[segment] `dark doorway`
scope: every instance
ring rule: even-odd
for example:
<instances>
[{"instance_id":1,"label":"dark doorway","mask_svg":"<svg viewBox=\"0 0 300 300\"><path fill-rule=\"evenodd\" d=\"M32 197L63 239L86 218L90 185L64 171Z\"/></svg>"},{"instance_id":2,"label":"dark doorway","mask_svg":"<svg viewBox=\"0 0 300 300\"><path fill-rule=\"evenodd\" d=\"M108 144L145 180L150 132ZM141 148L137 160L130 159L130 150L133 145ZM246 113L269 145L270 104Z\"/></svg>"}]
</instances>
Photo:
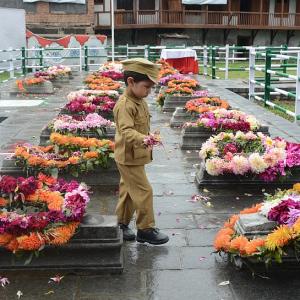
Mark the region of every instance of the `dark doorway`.
<instances>
[{"instance_id":1,"label":"dark doorway","mask_svg":"<svg viewBox=\"0 0 300 300\"><path fill-rule=\"evenodd\" d=\"M251 46L251 37L249 36L238 36L237 39L237 45L240 46Z\"/></svg>"},{"instance_id":2,"label":"dark doorway","mask_svg":"<svg viewBox=\"0 0 300 300\"><path fill-rule=\"evenodd\" d=\"M240 11L243 12L250 12L251 10L251 1L247 0L240 0Z\"/></svg>"},{"instance_id":3,"label":"dark doorway","mask_svg":"<svg viewBox=\"0 0 300 300\"><path fill-rule=\"evenodd\" d=\"M129 10L133 10L133 1L131 0L117 0L117 7L118 11L120 9Z\"/></svg>"}]
</instances>

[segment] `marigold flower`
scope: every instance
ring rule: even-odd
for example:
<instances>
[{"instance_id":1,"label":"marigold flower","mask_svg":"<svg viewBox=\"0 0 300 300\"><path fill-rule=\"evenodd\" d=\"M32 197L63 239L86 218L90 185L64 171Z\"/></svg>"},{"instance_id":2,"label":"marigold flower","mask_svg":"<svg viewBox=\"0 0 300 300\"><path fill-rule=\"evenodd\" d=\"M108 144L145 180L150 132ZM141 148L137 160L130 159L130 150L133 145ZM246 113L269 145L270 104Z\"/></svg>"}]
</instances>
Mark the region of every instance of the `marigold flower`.
<instances>
[{"instance_id":1,"label":"marigold flower","mask_svg":"<svg viewBox=\"0 0 300 300\"><path fill-rule=\"evenodd\" d=\"M7 201L7 200L1 197L0 198L0 207L6 206L8 202Z\"/></svg>"},{"instance_id":2,"label":"marigold flower","mask_svg":"<svg viewBox=\"0 0 300 300\"><path fill-rule=\"evenodd\" d=\"M239 219L239 215L234 215L232 216L231 216L229 220L224 224L224 227L231 228L233 228L235 224L238 220Z\"/></svg>"},{"instance_id":3,"label":"marigold flower","mask_svg":"<svg viewBox=\"0 0 300 300\"><path fill-rule=\"evenodd\" d=\"M263 247L265 243L265 240L261 239L257 238L259 239L254 239L249 242L248 243L245 247L245 250L247 255L251 255L260 251L258 249L259 247Z\"/></svg>"},{"instance_id":4,"label":"marigold flower","mask_svg":"<svg viewBox=\"0 0 300 300\"><path fill-rule=\"evenodd\" d=\"M300 235L300 218L294 223L292 228L294 232L296 235Z\"/></svg>"},{"instance_id":5,"label":"marigold flower","mask_svg":"<svg viewBox=\"0 0 300 300\"><path fill-rule=\"evenodd\" d=\"M247 238L244 236L239 236L230 241L230 249L239 251L241 254L245 254L246 252L245 248L249 242Z\"/></svg>"},{"instance_id":6,"label":"marigold flower","mask_svg":"<svg viewBox=\"0 0 300 300\"><path fill-rule=\"evenodd\" d=\"M221 235L217 235L214 241L214 248L218 251L225 250L223 251L229 250L230 246L230 244L231 236L226 234L219 234Z\"/></svg>"},{"instance_id":7,"label":"marigold flower","mask_svg":"<svg viewBox=\"0 0 300 300\"><path fill-rule=\"evenodd\" d=\"M29 251L38 250L44 243L44 241L42 237L35 233L32 233L32 232L28 235L22 235L24 236L17 237L18 247L21 250L25 250Z\"/></svg>"},{"instance_id":8,"label":"marigold flower","mask_svg":"<svg viewBox=\"0 0 300 300\"><path fill-rule=\"evenodd\" d=\"M53 239L50 239L49 243L55 245L61 245L67 243L74 234L79 224L78 222L73 222L63 226L62 226L49 230L48 235L54 237Z\"/></svg>"},{"instance_id":9,"label":"marigold flower","mask_svg":"<svg viewBox=\"0 0 300 300\"><path fill-rule=\"evenodd\" d=\"M16 252L18 250L19 246L18 242L16 238L13 238L9 243L5 245L5 248L12 252Z\"/></svg>"},{"instance_id":10,"label":"marigold flower","mask_svg":"<svg viewBox=\"0 0 300 300\"><path fill-rule=\"evenodd\" d=\"M98 156L98 152L94 151L91 151L84 153L84 158L87 159L97 158Z\"/></svg>"},{"instance_id":11,"label":"marigold flower","mask_svg":"<svg viewBox=\"0 0 300 300\"><path fill-rule=\"evenodd\" d=\"M42 173L39 173L38 176L38 180L44 183L49 186L54 185L57 181L57 179L51 176L48 176Z\"/></svg>"},{"instance_id":12,"label":"marigold flower","mask_svg":"<svg viewBox=\"0 0 300 300\"><path fill-rule=\"evenodd\" d=\"M70 164L77 164L79 162L80 158L75 156L71 156L68 160Z\"/></svg>"},{"instance_id":13,"label":"marigold flower","mask_svg":"<svg viewBox=\"0 0 300 300\"><path fill-rule=\"evenodd\" d=\"M247 208L241 211L240 214L250 214L257 213L259 211L263 204L262 203L258 203L260 204L257 204L251 207L252 208Z\"/></svg>"},{"instance_id":14,"label":"marigold flower","mask_svg":"<svg viewBox=\"0 0 300 300\"><path fill-rule=\"evenodd\" d=\"M300 192L300 183L297 183L293 185L293 190L298 191L296 192Z\"/></svg>"},{"instance_id":15,"label":"marigold flower","mask_svg":"<svg viewBox=\"0 0 300 300\"><path fill-rule=\"evenodd\" d=\"M0 235L0 246L4 246L10 242L13 239L13 235L6 233L4 233Z\"/></svg>"}]
</instances>

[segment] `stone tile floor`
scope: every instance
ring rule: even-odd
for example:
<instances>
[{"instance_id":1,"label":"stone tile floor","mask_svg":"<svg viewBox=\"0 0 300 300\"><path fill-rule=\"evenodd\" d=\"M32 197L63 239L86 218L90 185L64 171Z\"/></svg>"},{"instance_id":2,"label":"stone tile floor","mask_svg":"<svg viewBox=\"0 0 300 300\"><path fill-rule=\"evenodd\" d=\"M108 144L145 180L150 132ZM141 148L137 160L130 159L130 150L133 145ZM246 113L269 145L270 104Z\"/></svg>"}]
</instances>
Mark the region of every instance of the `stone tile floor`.
<instances>
[{"instance_id":1,"label":"stone tile floor","mask_svg":"<svg viewBox=\"0 0 300 300\"><path fill-rule=\"evenodd\" d=\"M146 169L154 190L154 202L157 226L170 235L170 242L162 246L151 246L130 242L124 244L124 273L120 275L88 275L60 274L65 276L59 285L48 284L49 278L56 273L22 273L0 272L0 275L9 277L11 283L8 287L0 290L0 299L17 299L16 293L19 289L23 294L22 299L38 299L133 300L198 299L218 300L237 299L242 300L263 299L298 299L300 292L297 273L290 271L275 272L270 274L268 279L257 276L253 277L248 269L237 270L223 257L213 254L212 243L216 232L230 215L260 200L263 192L259 190L245 190L230 186L222 189L198 190L193 181L194 171L193 164L198 163L198 152L182 152L178 146L181 131L169 127L170 115L163 113L156 108L154 99L150 97L149 104L152 116L152 129L160 128L165 148L155 148L154 160ZM0 157L5 157L15 144L23 141L37 143L41 129L58 113L58 108L66 101L64 97L70 91L81 85L82 77L78 76L68 85L51 96L41 97L44 102L41 106L26 108L5 108L0 112L0 116L9 117L0 124ZM247 112L255 113L285 137L291 135L294 125L265 113L263 109L226 89L226 82L207 82L208 85L223 97ZM117 199L116 190L105 191L95 190L88 211L113 214ZM192 203L188 202L195 193L210 197L212 206L208 207L204 202ZM230 285L220 286L222 281L229 281ZM290 128L286 131L280 130L286 126Z\"/></svg>"}]
</instances>

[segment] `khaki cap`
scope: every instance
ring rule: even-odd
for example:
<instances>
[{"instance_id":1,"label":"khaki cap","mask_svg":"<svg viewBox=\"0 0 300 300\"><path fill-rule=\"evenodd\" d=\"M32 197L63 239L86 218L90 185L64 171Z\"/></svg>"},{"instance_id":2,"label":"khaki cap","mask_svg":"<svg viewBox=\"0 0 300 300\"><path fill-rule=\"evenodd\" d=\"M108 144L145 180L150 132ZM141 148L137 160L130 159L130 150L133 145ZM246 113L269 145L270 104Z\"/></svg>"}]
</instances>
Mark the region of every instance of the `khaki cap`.
<instances>
[{"instance_id":1,"label":"khaki cap","mask_svg":"<svg viewBox=\"0 0 300 300\"><path fill-rule=\"evenodd\" d=\"M146 59L142 58L131 58L133 59L129 59L121 61L123 65L123 70L125 71L129 71L136 72L142 74L147 75L150 80L157 84L158 82L158 74L159 76L160 65L152 63L152 62Z\"/></svg>"}]
</instances>

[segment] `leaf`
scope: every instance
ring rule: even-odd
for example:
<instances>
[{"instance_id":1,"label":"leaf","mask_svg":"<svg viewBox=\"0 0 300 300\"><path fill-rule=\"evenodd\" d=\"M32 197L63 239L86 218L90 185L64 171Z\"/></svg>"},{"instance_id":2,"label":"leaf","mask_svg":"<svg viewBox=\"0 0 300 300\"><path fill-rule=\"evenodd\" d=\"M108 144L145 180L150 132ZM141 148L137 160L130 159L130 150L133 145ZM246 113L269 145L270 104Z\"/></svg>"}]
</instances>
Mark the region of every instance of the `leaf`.
<instances>
[{"instance_id":1,"label":"leaf","mask_svg":"<svg viewBox=\"0 0 300 300\"><path fill-rule=\"evenodd\" d=\"M25 260L24 264L25 266L30 264L33 258L34 253L32 253L34 252L30 253L29 257Z\"/></svg>"},{"instance_id":2,"label":"leaf","mask_svg":"<svg viewBox=\"0 0 300 300\"><path fill-rule=\"evenodd\" d=\"M72 176L76 177L76 179L79 175L78 171L76 170L71 170L70 172Z\"/></svg>"},{"instance_id":3,"label":"leaf","mask_svg":"<svg viewBox=\"0 0 300 300\"><path fill-rule=\"evenodd\" d=\"M50 173L52 177L57 178L58 176L58 169L56 168L52 168L54 169L51 169Z\"/></svg>"},{"instance_id":4,"label":"leaf","mask_svg":"<svg viewBox=\"0 0 300 300\"><path fill-rule=\"evenodd\" d=\"M225 286L230 284L230 281L224 281L220 283L219 282L219 286Z\"/></svg>"},{"instance_id":5,"label":"leaf","mask_svg":"<svg viewBox=\"0 0 300 300\"><path fill-rule=\"evenodd\" d=\"M47 295L54 294L54 291L53 290L50 290L44 294Z\"/></svg>"},{"instance_id":6,"label":"leaf","mask_svg":"<svg viewBox=\"0 0 300 300\"><path fill-rule=\"evenodd\" d=\"M19 300L22 295L23 297L23 294L20 290L16 293L18 298Z\"/></svg>"}]
</instances>

